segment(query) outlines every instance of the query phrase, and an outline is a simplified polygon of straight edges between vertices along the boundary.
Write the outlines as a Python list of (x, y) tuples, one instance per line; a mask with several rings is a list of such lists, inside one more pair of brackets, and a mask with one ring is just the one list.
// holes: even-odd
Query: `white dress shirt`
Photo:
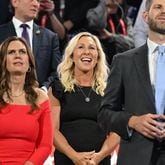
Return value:
[(155, 84), (156, 68), (156, 63), (158, 52), (158, 47), (159, 45), (148, 39), (147, 38), (148, 52), (148, 57), (149, 71), (151, 84), (154, 88)]
[[(155, 84), (156, 76), (156, 66), (158, 54), (158, 46), (161, 46), (159, 45), (158, 44), (154, 42), (149, 39), (147, 39), (148, 51), (148, 55), (149, 67), (149, 71), (151, 84), (154, 88)], [(165, 42), (164, 44), (161, 44), (165, 46)]]
[(18, 37), (21, 37), (22, 35), (23, 28), (20, 27), (21, 24), (25, 24), (25, 23), (30, 27), (28, 28), (27, 28), (29, 36), (30, 41), (30, 45), (32, 49), (32, 40), (33, 36), (32, 38), (33, 34), (33, 22), (35, 21), (32, 20), (28, 22), (22, 22), (15, 17), (13, 17), (12, 21), (14, 25), (16, 33)]

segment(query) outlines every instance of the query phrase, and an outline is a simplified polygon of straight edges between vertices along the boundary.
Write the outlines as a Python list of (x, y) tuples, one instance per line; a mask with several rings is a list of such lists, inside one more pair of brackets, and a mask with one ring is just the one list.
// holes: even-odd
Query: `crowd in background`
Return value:
[[(60, 45), (60, 50), (62, 55), (68, 41), (76, 34), (83, 31), (87, 31), (98, 36), (101, 42), (106, 55), (107, 60), (110, 66), (113, 56), (117, 53), (122, 52), (132, 48), (137, 45), (133, 43), (139, 37), (137, 29), (136, 27), (137, 38), (134, 38), (134, 26), (136, 19), (142, 0), (136, 0), (138, 1), (130, 0), (95, 0), (87, 1), (89, 0), (81, 1), (71, 0), (67, 1), (63, 0), (41, 0), (40, 3), (39, 13), (35, 21), (39, 26), (45, 27), (58, 34)], [(10, 0), (5, 1), (1, 1), (0, 4), (1, 8), (0, 13), (0, 25), (8, 22), (11, 20), (14, 13), (10, 4)]]

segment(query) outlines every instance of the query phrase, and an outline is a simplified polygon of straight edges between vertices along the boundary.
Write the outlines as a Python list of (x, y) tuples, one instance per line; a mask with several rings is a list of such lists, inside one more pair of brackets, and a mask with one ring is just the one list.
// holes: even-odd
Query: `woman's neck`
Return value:
[(93, 77), (92, 75), (88, 74), (82, 74), (80, 75), (75, 75), (76, 84), (82, 86), (91, 86), (92, 85)]
[(11, 93), (16, 95), (22, 92), (23, 90), (24, 92), (24, 88), (25, 78), (21, 76), (11, 76), (10, 79), (9, 88), (10, 86), (11, 92), (10, 90)]
[(74, 70), (74, 78), (76, 82), (77, 85), (84, 86), (92, 86), (93, 78), (94, 70), (93, 69), (88, 71), (82, 71), (76, 68)]

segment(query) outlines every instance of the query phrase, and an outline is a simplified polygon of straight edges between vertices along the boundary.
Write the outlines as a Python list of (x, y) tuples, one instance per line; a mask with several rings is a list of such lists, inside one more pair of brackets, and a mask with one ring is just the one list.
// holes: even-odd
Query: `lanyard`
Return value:
[(123, 19), (120, 18), (119, 22), (120, 22), (122, 29), (124, 37), (125, 36), (127, 35), (126, 28), (126, 26), (123, 20)]
[(46, 27), (47, 15), (43, 15), (41, 19), (41, 25), (42, 27)]
[[(123, 20), (123, 19), (120, 18), (119, 21), (120, 24), (122, 29), (122, 33), (125, 37), (127, 35), (126, 28), (126, 26)], [(115, 26), (113, 22), (112, 18), (108, 18), (110, 19), (108, 21), (111, 28), (112, 33), (116, 33)]]

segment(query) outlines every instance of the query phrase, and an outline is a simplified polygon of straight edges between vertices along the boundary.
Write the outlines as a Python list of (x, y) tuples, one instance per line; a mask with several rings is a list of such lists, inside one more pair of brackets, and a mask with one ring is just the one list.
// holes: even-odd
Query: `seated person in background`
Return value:
[(38, 84), (36, 76), (34, 57), (31, 52), (31, 50), (24, 39), (13, 36), (8, 38), (1, 44), (0, 53), (0, 126), (0, 164), (19, 165), (42, 165), (52, 150), (52, 124), (50, 106), (49, 102), (48, 97), (44, 91), (38, 88)]
[(97, 115), (99, 110), (102, 97), (104, 94), (104, 90), (106, 86), (106, 82), (108, 74), (108, 67), (106, 64), (105, 55), (102, 49), (100, 42), (97, 37), (87, 32), (81, 32), (72, 38), (69, 42), (65, 50), (63, 59), (61, 63), (59, 64), (58, 69), (59, 78), (57, 78), (52, 86), (52, 92), (50, 89), (49, 94), (51, 102), (53, 116), (54, 130), (54, 139), (55, 151), (54, 155), (56, 165), (99, 165), (110, 165), (110, 154), (118, 144), (120, 139), (116, 133), (110, 133), (107, 137), (105, 132), (102, 132), (97, 122)]
[(105, 6), (106, 4), (107, 8), (107, 21), (105, 27), (100, 29), (98, 26), (94, 27), (93, 25), (93, 33), (96, 33), (101, 41), (102, 44), (108, 61), (109, 65), (111, 65), (112, 57), (116, 54), (120, 52), (123, 52), (130, 49), (134, 47), (133, 33), (133, 29), (131, 20), (130, 19), (126, 17), (126, 2), (122, 0), (106, 0)]

